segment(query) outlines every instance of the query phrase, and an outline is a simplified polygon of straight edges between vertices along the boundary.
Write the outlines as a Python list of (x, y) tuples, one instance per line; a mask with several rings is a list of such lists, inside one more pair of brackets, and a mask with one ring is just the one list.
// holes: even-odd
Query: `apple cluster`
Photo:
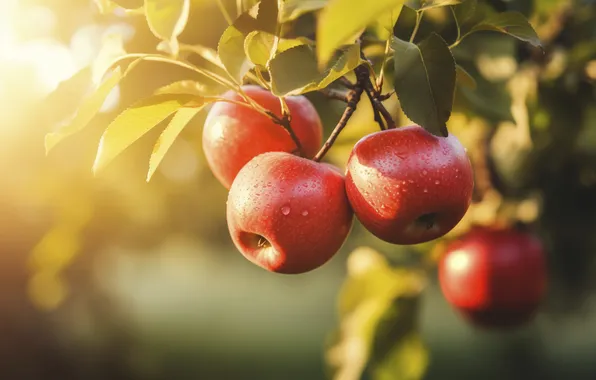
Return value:
[[(242, 104), (242, 96), (230, 90), (222, 96), (229, 101), (218, 102), (209, 111), (203, 130), (203, 149), (213, 174), (229, 191), (227, 203), (227, 224), (234, 244), (249, 261), (271, 272), (290, 274), (304, 273), (322, 266), (336, 254), (349, 235), (355, 215), (365, 228), (378, 238), (390, 243), (404, 245), (423, 243), (443, 236), (458, 224), (470, 205), (474, 183), (472, 166), (464, 148), (455, 136), (437, 137), (418, 125), (389, 129), (368, 134), (354, 145), (344, 172), (336, 166), (313, 159), (322, 144), (322, 123), (314, 106), (303, 96), (290, 96), (285, 99), (291, 114), (292, 129), (301, 146), (301, 155), (297, 154), (297, 145), (289, 133), (270, 118)], [(445, 298), (469, 320), (486, 327), (509, 327), (524, 323), (534, 314), (545, 292), (546, 274), (544, 255), (540, 241), (530, 234), (512, 229), (491, 229), (478, 227), (448, 245), (439, 263), (439, 280)], [(280, 100), (262, 87), (247, 84), (242, 90), (263, 108), (277, 114), (281, 112)]]
[[(382, 240), (395, 244), (417, 244), (438, 238), (450, 231), (464, 216), (471, 201), (473, 186), (473, 170), (464, 148), (455, 136), (439, 137), (416, 125), (380, 131), (365, 136), (353, 148), (344, 174), (339, 168), (312, 160), (322, 143), (322, 123), (314, 106), (303, 96), (290, 96), (285, 99), (291, 115), (291, 126), (302, 147), (302, 157), (296, 154), (296, 144), (288, 132), (268, 117), (240, 104), (242, 98), (233, 90), (222, 96), (231, 102), (218, 102), (209, 111), (203, 131), (203, 147), (209, 166), (216, 177), (229, 191), (227, 206), (227, 220), (231, 236), (236, 246), (248, 260), (272, 272), (291, 274), (308, 272), (323, 265), (340, 249), (350, 232), (354, 214), (367, 230)], [(277, 114), (281, 112), (279, 99), (262, 87), (247, 84), (242, 90), (262, 107)]]

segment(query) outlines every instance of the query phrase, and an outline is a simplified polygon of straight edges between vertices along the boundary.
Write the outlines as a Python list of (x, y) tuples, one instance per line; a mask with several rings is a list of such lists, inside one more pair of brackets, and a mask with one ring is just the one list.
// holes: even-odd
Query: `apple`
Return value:
[[(202, 143), (207, 162), (215, 177), (228, 189), (241, 168), (254, 157), (262, 153), (274, 151), (289, 152), (296, 152), (296, 145), (287, 131), (281, 126), (275, 123), (268, 117), (248, 107), (228, 102), (216, 102), (209, 111), (204, 124)], [(285, 98), (291, 115), (291, 126), (302, 146), (304, 155), (308, 157), (313, 157), (321, 146), (323, 133), (321, 120), (315, 108), (305, 96), (291, 96)], [(281, 117), (281, 106), (278, 98), (269, 91), (256, 85), (246, 85), (241, 88), (254, 101), (275, 114)], [(230, 90), (221, 96), (226, 99), (241, 102), (244, 101), (239, 94)]]
[(547, 276), (544, 249), (539, 238), (529, 233), (512, 229), (475, 227), (467, 234), (448, 245), (439, 262), (439, 282), (445, 298), (469, 320), (480, 327), (499, 328), (519, 326), (530, 320), (538, 308), (546, 290)]
[(287, 274), (305, 273), (319, 267), (331, 259), (344, 243), (351, 229), (353, 216), (345, 191), (344, 177), (338, 169), (324, 163), (320, 163), (285, 152), (268, 152), (254, 158), (240, 170), (231, 187), (227, 203), (227, 221), (230, 234), (234, 243), (240, 252), (250, 261), (268, 271)]
[(349, 200), (359, 221), (373, 234), (379, 238), (390, 243), (407, 245), (425, 242), (441, 237), (455, 227), (465, 214), (470, 204), (474, 184), (472, 167), (464, 148), (455, 136), (441, 137), (433, 135), (418, 125), (411, 125), (404, 127), (381, 131), (366, 136), (356, 143), (348, 160), (346, 178), (346, 189)]

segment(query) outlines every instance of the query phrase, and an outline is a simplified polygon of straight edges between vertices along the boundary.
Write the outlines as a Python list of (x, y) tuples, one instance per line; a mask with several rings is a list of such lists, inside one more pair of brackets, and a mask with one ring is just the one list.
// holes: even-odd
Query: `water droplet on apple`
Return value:
[(310, 213), (306, 210), (302, 211), (302, 216), (306, 216)]
[(422, 175), (426, 175), (428, 173), (427, 170), (423, 170), (422, 173)]
[(283, 215), (289, 215), (290, 211), (290, 207), (286, 205), (287, 206), (282, 206), (281, 211)]
[(384, 204), (382, 204), (381, 207), (381, 209), (385, 209), (388, 207)]
[(409, 183), (414, 183), (414, 181), (412, 180), (408, 180)]
[(440, 184), (440, 181), (439, 180), (435, 180), (435, 184), (438, 185)]
[(423, 191), (424, 193), (428, 193), (428, 189), (424, 188), (426, 189), (423, 189)]

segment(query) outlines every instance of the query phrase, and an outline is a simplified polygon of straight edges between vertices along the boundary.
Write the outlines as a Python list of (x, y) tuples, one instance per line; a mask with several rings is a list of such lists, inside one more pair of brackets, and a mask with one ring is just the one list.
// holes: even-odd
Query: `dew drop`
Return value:
[(412, 180), (408, 180), (409, 183), (414, 183), (414, 181)]
[(286, 205), (281, 208), (281, 211), (283, 215), (289, 215), (290, 211), (290, 207)]
[(427, 170), (423, 170), (422, 173), (422, 175), (427, 175), (428, 171), (427, 173)]
[(423, 191), (424, 193), (428, 193), (428, 189), (424, 188), (426, 189), (423, 189)]
[(381, 207), (381, 209), (385, 209), (388, 207), (384, 204), (382, 204)]
[(439, 180), (435, 180), (435, 184), (438, 185), (440, 184), (440, 181)]
[(302, 211), (302, 216), (306, 216), (310, 213), (306, 210)]

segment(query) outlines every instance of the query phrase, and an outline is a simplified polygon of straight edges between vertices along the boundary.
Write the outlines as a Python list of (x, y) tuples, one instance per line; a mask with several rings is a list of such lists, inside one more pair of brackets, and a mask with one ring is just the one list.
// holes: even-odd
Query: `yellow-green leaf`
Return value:
[(43, 100), (44, 116), (49, 124), (54, 125), (64, 121), (68, 118), (73, 116), (76, 111), (75, 107), (78, 107), (81, 102), (92, 86), (92, 71), (90, 66), (87, 66), (68, 79), (60, 82), (56, 89)]
[(146, 180), (149, 181), (153, 175), (169, 149), (170, 149), (175, 140), (185, 127), (196, 115), (204, 106), (204, 104), (197, 104), (192, 107), (184, 107), (179, 109), (175, 114), (167, 126), (161, 134), (156, 143), (150, 158), (149, 169)]
[(205, 86), (198, 82), (191, 80), (181, 80), (161, 87), (154, 91), (153, 95), (178, 94), (182, 94), (200, 96), (206, 96), (209, 92)]
[(403, 4), (400, 4), (386, 12), (381, 15), (373, 22), (372, 27), (376, 34), (379, 39), (385, 40), (389, 39), (393, 34), (393, 28), (398, 19), (403, 7)]
[(522, 13), (514, 11), (507, 11), (509, 12), (496, 13), (489, 16), (477, 24), (473, 26), (468, 34), (479, 31), (496, 31), (510, 35), (522, 41), (527, 42), (536, 47), (541, 47), (542, 45), (540, 39), (531, 25)]
[(475, 80), (464, 68), (459, 65), (456, 65), (456, 83), (462, 86), (472, 89), (476, 89), (477, 84)]
[(333, 57), (335, 51), (343, 45), (353, 43), (353, 39), (355, 35), (371, 24), (381, 15), (399, 5), (403, 4), (404, 0), (377, 0), (373, 1), (351, 0), (330, 0), (328, 5), (324, 8), (319, 17), (317, 24), (317, 53), (319, 65), (323, 65)]
[(46, 154), (50, 152), (57, 144), (66, 138), (78, 132), (88, 125), (88, 124), (99, 111), (108, 95), (118, 84), (124, 76), (119, 66), (111, 72), (111, 75), (89, 96), (81, 103), (73, 119), (66, 125), (55, 132), (49, 133), (45, 136), (45, 144)]
[(272, 91), (275, 95), (280, 96), (295, 95), (317, 90), (326, 87), (331, 83), (352, 70), (362, 63), (359, 44), (353, 44), (342, 49), (327, 65), (325, 70), (320, 71), (317, 62), (316, 54), (311, 46), (307, 45), (302, 45), (292, 48), (280, 53), (269, 62), (269, 71), (271, 79)]
[(241, 84), (244, 77), (252, 66), (251, 62), (247, 59), (244, 48), (244, 40), (249, 33), (257, 29), (256, 19), (252, 18), (249, 14), (245, 13), (238, 17), (236, 21), (226, 29), (220, 38), (218, 45), (218, 55), (226, 70), (236, 83)]
[(157, 95), (140, 101), (134, 104), (115, 118), (102, 135), (93, 167), (93, 171), (96, 173), (102, 169), (133, 143), (177, 110), (193, 101), (197, 97), (190, 95)]
[(144, 0), (145, 12), (149, 28), (155, 36), (168, 43), (171, 51), (176, 55), (178, 51), (178, 42), (177, 38), (184, 29), (188, 20), (190, 9), (190, 0)]
[(259, 30), (270, 33), (275, 35), (277, 30), (278, 18), (278, 0), (260, 0), (258, 8), (257, 23)]
[(294, 20), (307, 13), (319, 10), (326, 6), (329, 0), (283, 0), (280, 7), (280, 22), (286, 22)]
[(422, 2), (422, 6), (419, 10), (426, 10), (439, 7), (450, 6), (459, 4), (463, 1), (461, 0), (428, 0)]
[(252, 63), (263, 67), (267, 66), (270, 59), (278, 53), (282, 52), (297, 46), (303, 45), (308, 42), (304, 39), (299, 38), (295, 39), (287, 39), (279, 38), (272, 34), (262, 31), (254, 31), (248, 34), (244, 42), (245, 53)]

